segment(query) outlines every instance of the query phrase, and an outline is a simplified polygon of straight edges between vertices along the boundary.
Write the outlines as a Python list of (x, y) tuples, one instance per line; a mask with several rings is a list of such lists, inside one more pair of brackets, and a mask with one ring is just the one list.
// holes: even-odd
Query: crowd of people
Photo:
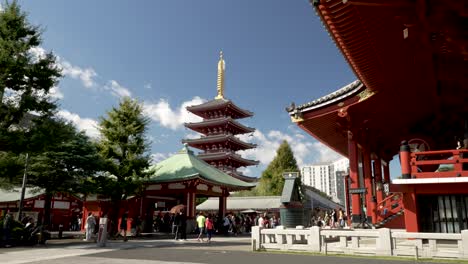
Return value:
[(318, 208), (314, 208), (311, 218), (310, 225), (313, 226), (318, 226), (324, 228), (345, 228), (347, 225), (347, 217), (345, 213), (342, 208), (339, 208), (335, 210), (331, 209), (330, 210), (326, 210)]

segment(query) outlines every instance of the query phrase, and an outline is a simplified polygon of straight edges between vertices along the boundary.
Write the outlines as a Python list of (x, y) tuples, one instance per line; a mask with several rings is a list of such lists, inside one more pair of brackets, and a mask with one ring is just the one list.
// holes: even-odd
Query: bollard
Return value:
[(59, 225), (58, 238), (61, 239), (63, 238), (63, 225), (61, 224)]

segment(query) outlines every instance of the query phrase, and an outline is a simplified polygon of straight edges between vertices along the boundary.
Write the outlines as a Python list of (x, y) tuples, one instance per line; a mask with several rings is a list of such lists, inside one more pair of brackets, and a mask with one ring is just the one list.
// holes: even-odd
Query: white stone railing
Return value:
[(368, 255), (387, 256), (411, 256), (417, 258), (451, 258), (468, 259), (468, 230), (464, 230), (459, 234), (431, 233), (410, 233), (403, 231), (385, 228), (369, 230), (359, 229), (352, 230), (336, 229), (321, 229), (318, 227), (313, 227), (305, 229), (299, 225), (296, 229), (286, 229), (281, 226), (274, 229), (265, 229), (254, 226), (252, 229), (252, 247), (253, 251), (260, 250), (305, 251), (321, 253)]

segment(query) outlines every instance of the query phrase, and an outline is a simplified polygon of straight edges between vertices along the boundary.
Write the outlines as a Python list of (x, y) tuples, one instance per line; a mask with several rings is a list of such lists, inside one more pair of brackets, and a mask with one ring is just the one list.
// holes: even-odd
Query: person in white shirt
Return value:
[(94, 215), (90, 212), (86, 220), (86, 238), (83, 240), (90, 241), (91, 241), (92, 237), (93, 234), (95, 229), (96, 223), (96, 221)]
[(258, 225), (260, 228), (264, 228), (265, 227), (265, 223), (266, 213), (264, 213), (264, 215), (259, 217), (258, 220)]

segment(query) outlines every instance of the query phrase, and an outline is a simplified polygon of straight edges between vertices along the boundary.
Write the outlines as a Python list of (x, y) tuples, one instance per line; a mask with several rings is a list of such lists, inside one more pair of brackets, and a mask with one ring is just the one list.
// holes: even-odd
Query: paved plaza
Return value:
[[(182, 242), (164, 239), (131, 240), (125, 243), (121, 241), (110, 241), (104, 249), (99, 247), (94, 243), (88, 243), (73, 239), (53, 240), (46, 246), (23, 248), (0, 248), (0, 263), (17, 264), (35, 263), (40, 264), (84, 263), (103, 264), (111, 263), (116, 264), (124, 263), (129, 264), (137, 263), (146, 264), (178, 263), (199, 264), (213, 264), (217, 263), (230, 264), (266, 263), (271, 264), (298, 263), (319, 263), (323, 264), (346, 263), (354, 264), (363, 263), (396, 264), (413, 262), (406, 260), (394, 260), (340, 256), (331, 256), (298, 254), (285, 254), (273, 252), (250, 252), (250, 238), (246, 237), (217, 238), (210, 244), (198, 242), (194, 239)], [(417, 263), (426, 263), (421, 261)]]

